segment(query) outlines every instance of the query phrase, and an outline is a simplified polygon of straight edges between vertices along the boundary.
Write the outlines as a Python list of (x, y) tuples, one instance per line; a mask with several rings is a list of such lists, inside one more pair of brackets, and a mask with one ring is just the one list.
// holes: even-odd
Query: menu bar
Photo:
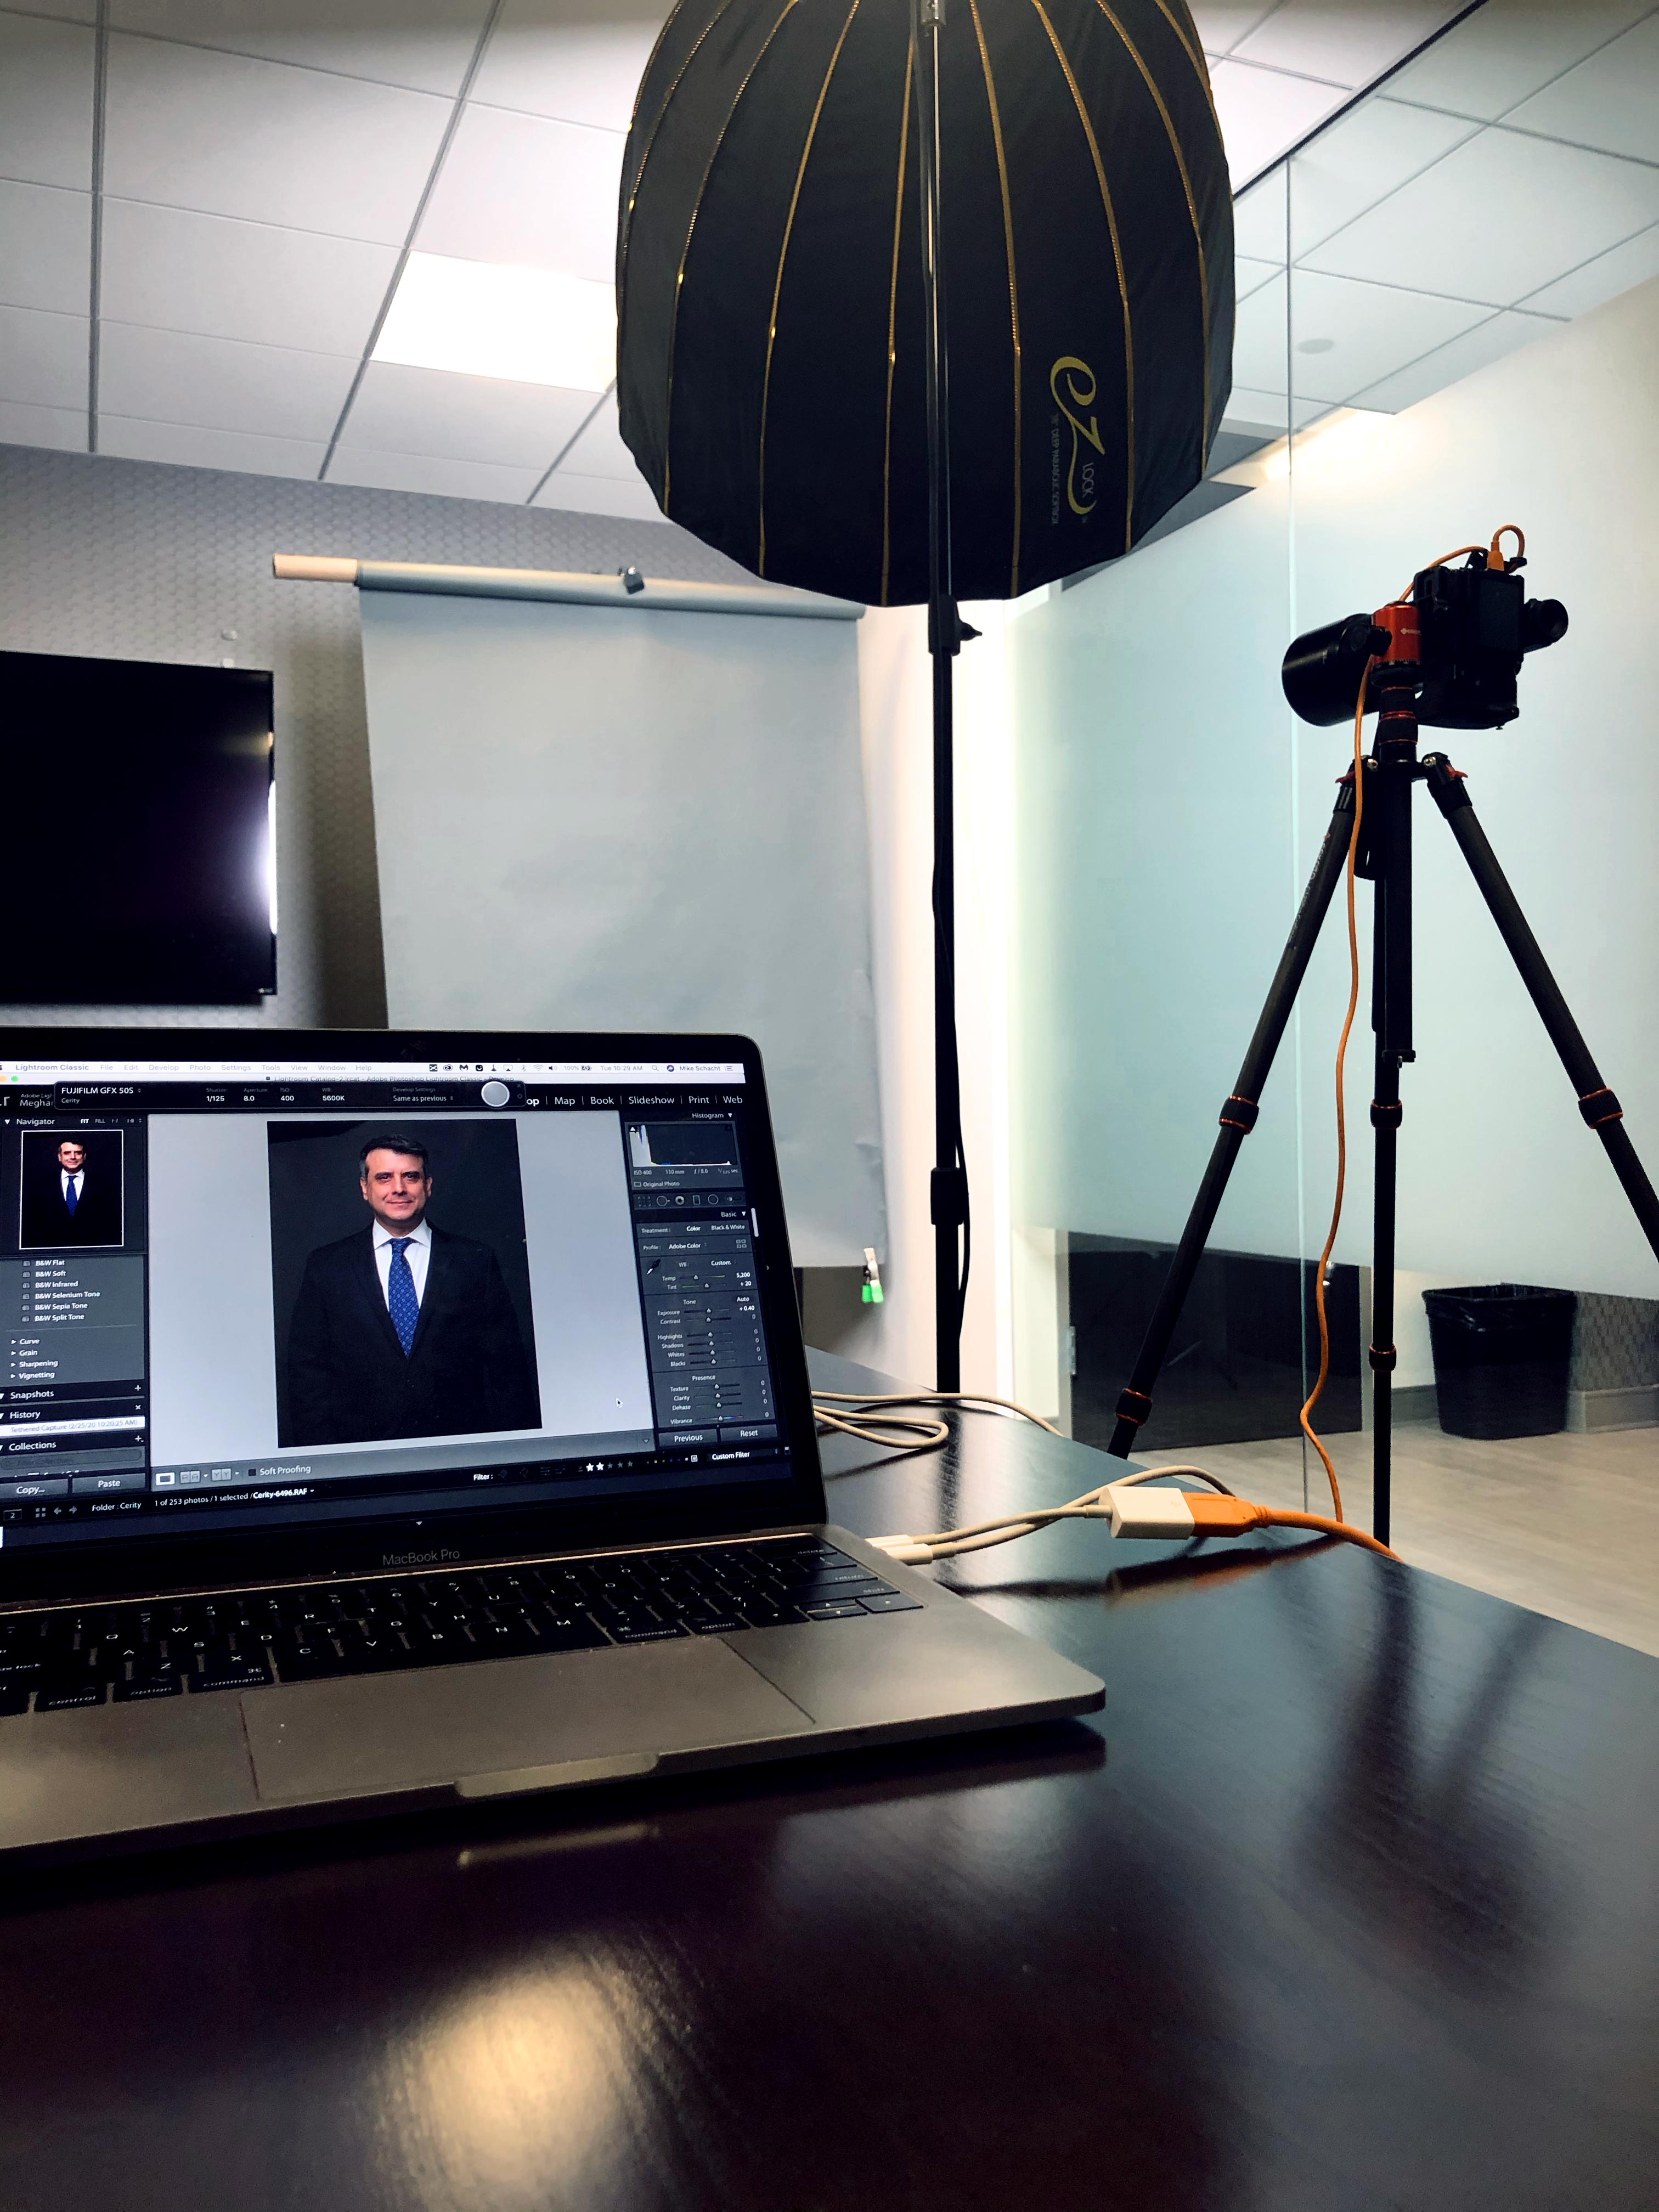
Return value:
[(397, 1082), (434, 1076), (491, 1076), (530, 1082), (648, 1082), (678, 1085), (712, 1081), (743, 1081), (744, 1072), (742, 1063), (706, 1062), (466, 1060), (248, 1060), (171, 1059), (163, 1060), (0, 1060), (0, 1084), (32, 1086), (67, 1082)]

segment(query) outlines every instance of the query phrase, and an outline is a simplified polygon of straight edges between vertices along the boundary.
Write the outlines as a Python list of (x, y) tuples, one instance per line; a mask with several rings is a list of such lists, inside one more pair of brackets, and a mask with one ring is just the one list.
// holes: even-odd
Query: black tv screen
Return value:
[(148, 1005), (223, 1004), (256, 1000), (276, 987), (271, 816), (274, 753), (271, 676), (266, 672), (3, 652), (0, 665), (0, 1002)]

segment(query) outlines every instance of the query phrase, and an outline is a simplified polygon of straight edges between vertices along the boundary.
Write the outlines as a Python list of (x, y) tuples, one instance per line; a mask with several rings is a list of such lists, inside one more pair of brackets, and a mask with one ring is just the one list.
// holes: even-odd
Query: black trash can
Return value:
[(1495, 1439), (1555, 1433), (1565, 1427), (1577, 1297), (1570, 1291), (1525, 1285), (1498, 1284), (1423, 1291), (1430, 1327), (1440, 1427), (1448, 1434), (1471, 1438)]

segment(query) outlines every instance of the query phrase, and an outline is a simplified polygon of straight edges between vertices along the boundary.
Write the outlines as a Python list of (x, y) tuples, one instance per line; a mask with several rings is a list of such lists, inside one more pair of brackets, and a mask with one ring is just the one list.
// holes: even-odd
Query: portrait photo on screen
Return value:
[(309, 1446), (539, 1429), (541, 1421), (517, 1131), (512, 1121), (393, 1120), (271, 1122), (267, 1130), (279, 1445)]
[(25, 1132), (21, 1139), (19, 1203), (19, 1243), (23, 1251), (121, 1247), (124, 1240), (123, 1131), (56, 1129)]

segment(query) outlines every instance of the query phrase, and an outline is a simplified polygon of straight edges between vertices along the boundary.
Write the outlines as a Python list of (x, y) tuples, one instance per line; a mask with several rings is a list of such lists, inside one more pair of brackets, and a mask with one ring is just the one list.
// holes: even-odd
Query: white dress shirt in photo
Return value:
[(390, 1311), (389, 1284), (393, 1238), (406, 1234), (410, 1239), (404, 1255), (412, 1278), (417, 1307), (422, 1303), (430, 1256), (432, 1236), (430, 1227), (424, 1220), (413, 1231), (394, 1232), (376, 1219), (374, 1229), (374, 1256), (382, 1292)]

